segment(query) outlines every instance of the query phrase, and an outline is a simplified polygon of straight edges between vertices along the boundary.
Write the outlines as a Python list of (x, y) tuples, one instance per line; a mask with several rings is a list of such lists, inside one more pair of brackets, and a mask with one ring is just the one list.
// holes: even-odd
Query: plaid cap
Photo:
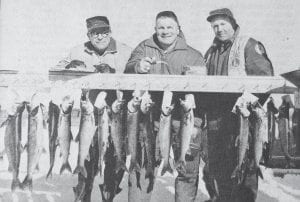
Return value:
[(94, 17), (93, 17), (86, 19), (86, 25), (89, 32), (95, 31), (98, 30), (102, 32), (106, 31), (110, 31), (110, 28), (109, 21), (106, 16), (96, 16)]
[(222, 9), (217, 9), (210, 12), (208, 18), (207, 16), (207, 21), (210, 22), (217, 16), (225, 16), (233, 20), (234, 22), (235, 20), (235, 19), (233, 15), (233, 14), (230, 9), (226, 8), (220, 8)]

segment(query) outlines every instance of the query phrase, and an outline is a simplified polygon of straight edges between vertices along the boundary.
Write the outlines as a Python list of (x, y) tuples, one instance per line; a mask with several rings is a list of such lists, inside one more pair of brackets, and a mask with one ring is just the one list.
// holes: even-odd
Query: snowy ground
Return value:
[[(77, 177), (67, 173), (60, 175), (58, 174), (60, 169), (61, 161), (59, 157), (59, 147), (57, 150), (57, 156), (53, 172), (53, 177), (46, 182), (45, 178), (49, 165), (48, 153), (44, 153), (41, 158), (40, 165), (40, 171), (34, 175), (33, 189), (34, 190), (32, 194), (22, 191), (17, 191), (13, 194), (11, 193), (10, 188), (12, 174), (7, 171), (8, 165), (6, 156), (4, 156), (4, 160), (0, 163), (0, 202), (33, 202), (66, 202), (73, 201), (74, 197), (72, 189), (77, 183)], [(283, 178), (273, 177), (271, 169), (263, 169), (265, 179), (260, 181), (259, 188), (259, 192), (257, 202), (293, 202), (300, 201), (300, 176), (287, 175)], [(158, 176), (156, 181), (152, 198), (152, 202), (159, 201), (170, 202), (174, 201), (174, 182), (175, 176), (167, 175), (167, 174), (163, 177)], [(125, 175), (121, 184), (122, 192), (115, 197), (115, 202), (127, 202), (127, 175)], [(199, 180), (199, 188), (197, 197), (197, 201), (204, 201), (209, 198), (202, 180)], [(20, 180), (22, 181), (26, 175), (27, 153), (25, 152), (21, 155)], [(92, 199), (92, 201), (101, 201), (101, 196), (97, 185), (101, 182), (100, 177), (98, 175), (95, 181)], [(74, 170), (77, 156), (77, 144), (72, 141), (71, 148), (71, 153), (70, 160), (71, 166)], [(0, 139), (0, 149), (3, 148), (3, 140)], [(4, 129), (0, 128), (0, 138), (2, 136)], [(202, 174), (202, 168), (201, 166), (199, 173)], [(76, 135), (76, 130), (72, 132)], [(47, 145), (47, 141), (45, 141), (45, 145)]]

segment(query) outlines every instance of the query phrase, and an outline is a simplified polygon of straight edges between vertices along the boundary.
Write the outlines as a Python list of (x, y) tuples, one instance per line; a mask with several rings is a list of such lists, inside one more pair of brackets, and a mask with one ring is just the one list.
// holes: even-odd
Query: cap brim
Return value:
[(211, 15), (207, 17), (207, 21), (210, 22), (215, 18), (218, 17), (223, 17), (233, 19), (231, 17), (225, 14), (213, 14), (215, 15)]
[(102, 27), (92, 27), (87, 30), (90, 32), (98, 32), (102, 33), (105, 32), (109, 32), (110, 31), (110, 27), (108, 26), (104, 26)]

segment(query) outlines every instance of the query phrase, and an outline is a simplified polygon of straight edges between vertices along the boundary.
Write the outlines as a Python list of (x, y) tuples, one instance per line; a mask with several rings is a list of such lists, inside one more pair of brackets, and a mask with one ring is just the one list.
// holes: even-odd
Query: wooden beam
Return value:
[[(5, 72), (7, 73), (0, 72), (0, 86), (4, 87), (11, 86), (17, 87), (48, 88), (53, 88), (53, 86), (59, 88), (66, 86), (76, 89), (86, 88), (95, 89), (112, 90), (116, 89), (125, 90), (134, 90), (136, 89), (154, 91), (165, 91), (163, 90), (186, 92), (211, 92), (234, 93), (241, 93), (245, 91), (252, 93), (269, 93), (273, 91), (276, 93), (292, 93), (293, 89), (297, 89), (292, 84), (280, 77), (249, 76), (239, 77), (218, 76), (180, 75), (159, 75), (137, 74), (102, 74), (89, 72), (67, 71), (50, 71), (49, 74), (25, 73)], [(275, 92), (274, 89), (278, 89)]]

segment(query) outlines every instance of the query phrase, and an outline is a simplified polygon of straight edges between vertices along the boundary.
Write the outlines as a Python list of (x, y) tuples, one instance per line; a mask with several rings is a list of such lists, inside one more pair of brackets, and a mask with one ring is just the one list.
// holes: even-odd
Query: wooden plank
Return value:
[(241, 93), (245, 91), (252, 93), (268, 93), (274, 89), (284, 89), (282, 90), (277, 90), (276, 93), (288, 93), (283, 90), (288, 87), (292, 87), (294, 86), (280, 77), (249, 76), (239, 77), (217, 76), (206, 76), (190, 75), (186, 76), (182, 75), (159, 75), (137, 74), (102, 74), (90, 72), (85, 72), (71, 71), (67, 71), (50, 71), (49, 74), (28, 73), (8, 74), (0, 74), (0, 86), (4, 87), (11, 86), (18, 87), (47, 88), (67, 86), (74, 89), (87, 88), (94, 89), (113, 90), (117, 89), (122, 90), (134, 90), (138, 87), (140, 90), (159, 91), (163, 91), (198, 92), (211, 92), (234, 93)]

